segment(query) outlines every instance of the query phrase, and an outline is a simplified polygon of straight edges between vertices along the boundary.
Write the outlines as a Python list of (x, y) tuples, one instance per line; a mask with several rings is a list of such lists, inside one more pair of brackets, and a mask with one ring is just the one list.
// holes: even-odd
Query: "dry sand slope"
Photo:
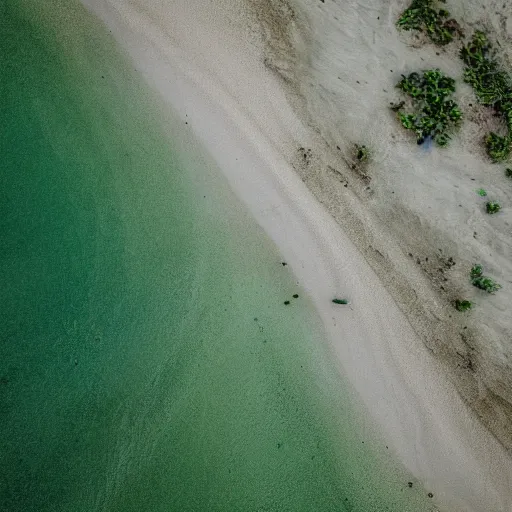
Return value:
[[(461, 82), (462, 66), (457, 54), (458, 41), (442, 49), (410, 33), (398, 33), (394, 23), (410, 1), (302, 0), (253, 0), (265, 29), (267, 46), (266, 65), (282, 77), (296, 111), (315, 134), (306, 154), (297, 148), (295, 165), (305, 183), (328, 209), (366, 257), (428, 348), (444, 363), (460, 393), (507, 449), (512, 450), (512, 215), (512, 182), (504, 177), (504, 165), (489, 163), (481, 143), (483, 134), (496, 124), (488, 109), (478, 107), (472, 90)], [(414, 137), (401, 128), (388, 104), (400, 98), (394, 86), (403, 74), (436, 67), (459, 80), (456, 97), (466, 116), (462, 128), (447, 149), (426, 151), (415, 144)], [(469, 36), (475, 27), (486, 30), (498, 43), (503, 61), (512, 72), (512, 3), (448, 0), (447, 7)], [(493, 297), (472, 287), (468, 279), (469, 268), (478, 261), (504, 287)], [(354, 143), (368, 145), (374, 155), (364, 177), (349, 167)], [(475, 193), (481, 186), (505, 207), (499, 215), (491, 216), (484, 211), (484, 200)], [(462, 297), (473, 301), (477, 307), (469, 314), (458, 313), (449, 302)]]
[[(467, 409), (445, 374), (452, 376), (459, 393), (473, 406), (504, 446), (511, 447), (510, 410), (512, 383), (506, 355), (510, 353), (511, 321), (506, 309), (512, 298), (512, 259), (511, 255), (512, 185), (505, 182), (502, 171), (487, 162), (479, 145), (479, 111), (469, 114), (459, 135), (446, 150), (424, 153), (398, 124), (386, 105), (397, 99), (394, 85), (402, 73), (436, 65), (456, 76), (462, 72), (453, 47), (450, 55), (397, 32), (393, 23), (406, 4), (385, 1), (309, 0), (171, 0), (82, 0), (102, 18), (148, 80), (173, 107), (177, 115), (201, 141), (233, 187), (277, 245), (316, 305), (343, 371), (380, 428), (390, 448), (449, 511), (512, 511), (512, 458)], [(483, 296), (468, 283), (468, 270), (478, 260), (504, 287), (496, 296)], [(353, 143), (368, 144), (373, 154), (367, 177), (354, 172), (347, 163)], [(487, 217), (475, 191), (483, 186), (506, 206), (502, 213)], [(459, 314), (449, 303), (459, 293), (478, 304), (471, 314)], [(329, 298), (340, 293), (353, 299), (353, 309), (333, 307)], [(460, 87), (462, 107), (474, 100), (470, 90)], [(475, 20), (491, 11), (466, 8)], [(493, 14), (501, 38), (505, 31)], [(458, 19), (468, 19), (449, 6)], [(304, 182), (322, 204), (315, 201)]]

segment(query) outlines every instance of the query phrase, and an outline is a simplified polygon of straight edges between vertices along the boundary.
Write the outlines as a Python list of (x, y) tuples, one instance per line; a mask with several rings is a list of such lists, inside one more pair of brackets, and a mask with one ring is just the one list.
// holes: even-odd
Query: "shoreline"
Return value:
[[(512, 504), (509, 494), (512, 462), (504, 450), (471, 413), (364, 258), (326, 210), (313, 196), (293, 169), (291, 160), (299, 141), (306, 144), (310, 137), (289, 106), (283, 88), (263, 63), (261, 42), (251, 16), (237, 13), (231, 2), (223, 2), (218, 12), (199, 12), (192, 2), (177, 1), (172, 13), (139, 11), (134, 7), (123, 7), (118, 0), (112, 0), (110, 9), (98, 0), (84, 0), (84, 4), (108, 24), (117, 40), (128, 52), (143, 75), (192, 129), (226, 176), (232, 188), (278, 247), (293, 271), (314, 302), (339, 360), (341, 371), (348, 379), (400, 460), (448, 510), (509, 510)], [(350, 296), (353, 308), (338, 308), (329, 301), (336, 295)], [(193, 37), (196, 22), (204, 37)], [(239, 41), (240, 29), (244, 31), (245, 42)]]

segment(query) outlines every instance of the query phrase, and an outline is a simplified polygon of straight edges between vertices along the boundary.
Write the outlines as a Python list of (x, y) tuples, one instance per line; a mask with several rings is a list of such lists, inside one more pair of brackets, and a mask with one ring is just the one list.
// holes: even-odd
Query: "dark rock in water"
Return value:
[(284, 301), (285, 306), (286, 305), (289, 305), (290, 303), (290, 301), (286, 300), (288, 301)]
[(411, 488), (412, 488), (413, 484), (414, 483), (409, 481), (408, 483), (408, 487)]
[(293, 298), (297, 298), (300, 296), (298, 294), (294, 294), (293, 297)]
[(340, 299), (336, 298), (331, 301), (336, 304), (341, 304), (345, 305), (349, 304), (349, 301), (346, 299)]
[(288, 264), (286, 262), (282, 262), (282, 266), (286, 266)]
[(429, 498), (433, 498), (433, 493), (429, 492), (428, 495)]

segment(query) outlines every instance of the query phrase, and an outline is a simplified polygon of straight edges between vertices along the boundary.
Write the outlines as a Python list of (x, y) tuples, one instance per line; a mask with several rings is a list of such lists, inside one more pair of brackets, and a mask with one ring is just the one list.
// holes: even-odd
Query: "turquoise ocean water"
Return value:
[(103, 26), (74, 1), (1, 0), (1, 168), (0, 235), (2, 240), (0, 294), (0, 510), (8, 512), (93, 511), (427, 511), (432, 502), (418, 483), (408, 488), (409, 475), (389, 459), (384, 445), (358, 417), (337, 374), (311, 306), (275, 248), (230, 191), (216, 170), (200, 157), (183, 153), (185, 143), (169, 140), (158, 98), (152, 98), (128, 60), (121, 54)]

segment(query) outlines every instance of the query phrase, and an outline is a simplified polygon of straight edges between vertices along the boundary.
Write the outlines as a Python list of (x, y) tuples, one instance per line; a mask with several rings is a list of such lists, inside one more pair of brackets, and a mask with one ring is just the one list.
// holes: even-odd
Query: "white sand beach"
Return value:
[[(136, 67), (194, 133), (223, 172), (231, 186), (277, 245), (300, 283), (314, 300), (341, 369), (393, 452), (447, 511), (504, 512), (512, 510), (512, 456), (471, 410), (460, 384), (465, 377), (447, 371), (447, 364), (436, 356), (445, 352), (438, 346), (427, 347), (421, 329), (453, 314), (435, 294), (420, 267), (406, 254), (397, 225), (403, 225), (403, 238), (409, 240), (416, 230), (418, 247), (426, 247), (435, 233), (455, 232), (450, 246), (456, 259), (466, 251), (480, 252), (484, 263), (491, 261), (473, 240), (472, 231), (489, 232), (483, 217), (467, 211), (476, 184), (462, 179), (481, 171), (467, 146), (473, 124), (448, 151), (446, 162), (435, 152), (418, 155), (418, 148), (387, 114), (388, 94), (400, 73), (421, 66), (427, 50), (421, 48), (415, 51), (399, 40), (393, 22), (404, 3), (387, 10), (379, 0), (364, 5), (298, 0), (274, 10), (272, 0), (181, 0), (145, 2), (138, 0), (81, 0), (103, 20), (134, 61)], [(341, 169), (350, 143), (368, 140), (384, 173), (372, 175), (371, 190), (346, 170), (346, 181), (325, 169)], [(505, 284), (505, 272), (511, 269), (508, 212), (495, 223), (495, 276)], [(491, 297), (498, 309), (512, 297), (510, 286), (498, 297)], [(416, 289), (416, 299), (400, 303), (396, 293), (400, 286), (406, 294)], [(330, 302), (335, 295), (351, 298), (352, 307), (338, 307)], [(512, 192), (499, 192), (497, 178), (485, 187), (494, 188), (503, 200), (512, 199)], [(396, 218), (391, 222), (392, 200), (410, 209), (396, 211)], [(450, 55), (437, 55), (439, 67), (449, 66)], [(378, 216), (388, 221), (389, 232), (379, 231)], [(483, 354), (479, 366), (492, 365), (493, 356)], [(278, 16), (288, 17), (288, 34), (278, 36), (285, 29)], [(388, 128), (397, 134), (393, 144), (383, 135)], [(428, 212), (430, 224), (423, 239), (424, 212)], [(453, 213), (447, 205), (452, 197), (457, 197)], [(371, 17), (376, 30), (365, 31)], [(388, 278), (378, 270), (390, 267)], [(378, 16), (387, 23), (379, 28)], [(300, 60), (306, 54), (316, 60)], [(304, 30), (293, 31), (301, 23)]]

